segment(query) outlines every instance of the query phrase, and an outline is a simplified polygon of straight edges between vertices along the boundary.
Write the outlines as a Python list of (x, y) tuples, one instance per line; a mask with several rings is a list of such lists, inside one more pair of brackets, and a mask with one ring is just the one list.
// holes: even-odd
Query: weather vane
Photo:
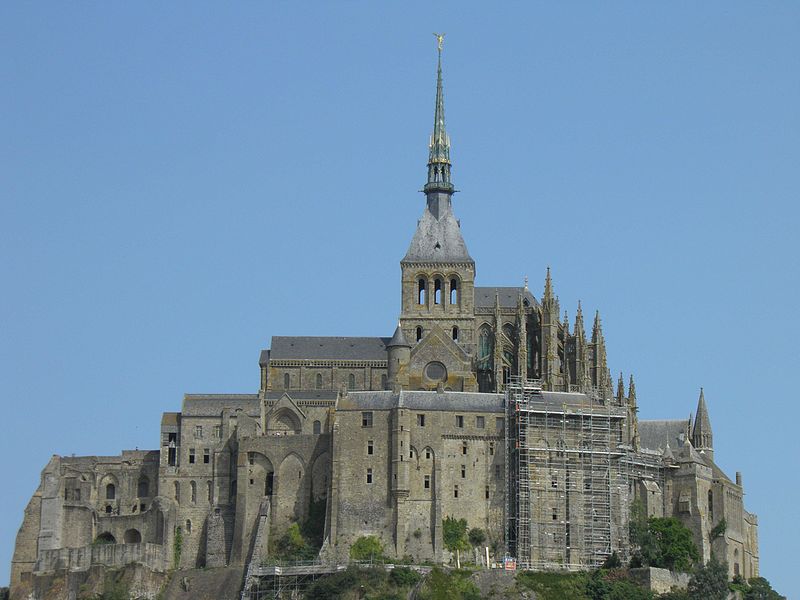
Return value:
[(437, 39), (438, 51), (441, 53), (443, 46), (443, 41), (445, 34), (433, 33), (433, 34)]

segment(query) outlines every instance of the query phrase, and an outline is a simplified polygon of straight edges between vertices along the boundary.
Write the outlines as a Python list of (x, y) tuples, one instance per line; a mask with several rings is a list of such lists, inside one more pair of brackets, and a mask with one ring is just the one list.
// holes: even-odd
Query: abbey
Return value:
[[(41, 483), (28, 504), (17, 538), (12, 567), (12, 596), (36, 578), (58, 570), (141, 563), (153, 569), (259, 564), (270, 555), (271, 541), (314, 511), (324, 512), (323, 560), (346, 560), (352, 542), (364, 535), (378, 536), (389, 556), (424, 561), (449, 560), (442, 537), (443, 518), (453, 516), (485, 530), (498, 557), (509, 551), (526, 569), (588, 568), (602, 563), (612, 552), (629, 557), (628, 522), (632, 502), (639, 498), (650, 516), (675, 516), (690, 527), (705, 560), (713, 553), (728, 560), (731, 575), (758, 576), (757, 517), (744, 509), (742, 476), (730, 480), (715, 463), (711, 421), (702, 390), (693, 420), (640, 421), (634, 380), (612, 380), (599, 313), (588, 328), (579, 303), (572, 325), (561, 311), (548, 268), (541, 297), (525, 286), (477, 287), (475, 266), (454, 213), (450, 140), (446, 132), (440, 48), (433, 133), (430, 138), (424, 208), (401, 265), (399, 320), (387, 328), (388, 337), (274, 337), (259, 358), (260, 380), (256, 394), (185, 395), (180, 412), (163, 413), (159, 449), (122, 452), (121, 456), (53, 457), (42, 472)], [(724, 519), (727, 525), (723, 535), (712, 536), (712, 529)]]

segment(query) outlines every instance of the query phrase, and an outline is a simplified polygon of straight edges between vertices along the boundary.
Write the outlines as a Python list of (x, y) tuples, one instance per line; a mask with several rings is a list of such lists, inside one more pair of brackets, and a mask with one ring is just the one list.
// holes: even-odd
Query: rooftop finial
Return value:
[(433, 34), (437, 39), (437, 44), (438, 50), (440, 57), (443, 47), (443, 42), (445, 35), (444, 33), (433, 33)]

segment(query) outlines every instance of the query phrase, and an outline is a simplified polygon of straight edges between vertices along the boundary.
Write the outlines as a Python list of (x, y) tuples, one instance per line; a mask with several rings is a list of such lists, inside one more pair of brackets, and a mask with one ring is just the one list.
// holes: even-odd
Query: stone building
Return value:
[[(323, 558), (346, 559), (350, 545), (363, 534), (380, 537), (389, 556), (435, 561), (446, 560), (441, 521), (448, 516), (467, 519), (470, 527), (482, 527), (499, 553), (507, 546), (530, 568), (589, 568), (615, 551), (628, 556), (627, 524), (631, 501), (640, 497), (650, 515), (675, 515), (691, 528), (706, 560), (712, 551), (728, 560), (732, 574), (758, 575), (757, 517), (744, 510), (741, 475), (730, 481), (714, 462), (711, 422), (702, 391), (694, 420), (640, 421), (634, 382), (612, 384), (600, 315), (596, 313), (588, 335), (580, 303), (572, 325), (561, 311), (548, 268), (540, 299), (527, 287), (476, 287), (476, 269), (453, 211), (450, 142), (446, 132), (440, 52), (437, 78), (434, 127), (429, 146), (425, 206), (401, 266), (399, 321), (391, 337), (273, 337), (269, 348), (261, 352), (259, 390), (254, 394), (185, 395), (180, 412), (163, 413), (160, 448), (149, 452), (125, 451), (119, 457), (52, 457), (24, 514), (12, 562), (12, 592), (22, 581), (56, 569), (139, 561), (155, 568), (242, 565), (268, 557), (271, 540), (314, 511), (325, 512)], [(711, 540), (710, 532), (723, 517), (728, 525), (724, 534)]]

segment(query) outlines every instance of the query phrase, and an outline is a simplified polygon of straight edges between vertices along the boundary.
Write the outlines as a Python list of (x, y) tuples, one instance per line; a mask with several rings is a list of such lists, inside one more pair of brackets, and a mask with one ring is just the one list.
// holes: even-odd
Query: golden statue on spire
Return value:
[(433, 35), (437, 38), (437, 42), (438, 50), (441, 53), (443, 46), (443, 42), (445, 35), (444, 33), (438, 34), (440, 33), (433, 33)]

